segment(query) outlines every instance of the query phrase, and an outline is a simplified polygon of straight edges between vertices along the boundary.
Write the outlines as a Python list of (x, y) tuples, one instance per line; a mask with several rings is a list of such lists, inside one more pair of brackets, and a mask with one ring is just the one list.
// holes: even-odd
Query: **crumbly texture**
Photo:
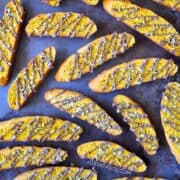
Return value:
[(23, 7), (21, 3), (21, 0), (12, 0), (6, 5), (2, 19), (0, 19), (0, 86), (5, 86), (9, 82), (11, 69), (12, 66), (14, 61), (14, 56), (16, 49), (20, 31), (22, 22), (23, 22), (24, 12)]
[(146, 166), (144, 162), (137, 156), (135, 154), (128, 151), (119, 145), (111, 142), (105, 141), (93, 141), (91, 142), (85, 143), (81, 145), (78, 146), (77, 150), (78, 154), (80, 157), (98, 161), (104, 163), (108, 164), (109, 165), (113, 165), (122, 168), (126, 170), (137, 172), (143, 172), (146, 170)]
[(97, 174), (95, 170), (86, 169), (74, 167), (65, 167), (61, 166), (63, 167), (56, 167), (42, 168), (36, 169), (29, 171), (26, 172), (21, 174), (14, 179), (17, 180), (27, 180), (31, 179), (36, 180), (42, 179), (43, 180), (51, 180), (49, 179), (60, 180), (64, 179), (69, 180), (73, 179), (76, 180), (97, 180)]
[(67, 158), (67, 152), (59, 148), (60, 149), (56, 149), (48, 147), (44, 147), (28, 146), (20, 146), (22, 147), (17, 147), (1, 149), (0, 152), (0, 170), (19, 168), (22, 167), (37, 166), (39, 167), (48, 164), (56, 164), (63, 161)]
[(8, 94), (8, 103), (10, 108), (14, 110), (19, 110), (27, 101), (31, 96), (37, 89), (40, 84), (45, 78), (49, 72), (53, 67), (55, 60), (56, 51), (54, 47), (51, 47), (47, 48), (42, 52), (36, 56), (28, 63), (27, 67), (22, 70), (18, 75), (17, 77), (12, 83), (9, 89)]
[(178, 69), (178, 67), (176, 66), (172, 60), (169, 60), (161, 58), (147, 58), (145, 59), (138, 59), (125, 63), (120, 64), (113, 67), (102, 72), (89, 82), (89, 86), (93, 91), (101, 93), (105, 93), (113, 91), (120, 89), (126, 89), (132, 86), (138, 85), (156, 80), (165, 78), (175, 75)]
[(150, 39), (154, 42), (159, 45), (166, 50), (176, 56), (180, 56), (180, 35), (173, 26), (169, 22), (152, 11), (148, 9), (143, 8), (135, 4), (134, 4), (129, 0), (104, 0), (103, 3), (105, 10), (111, 15), (115, 17), (119, 20), (143, 35)]
[(158, 148), (159, 147), (157, 138), (156, 133), (148, 117), (148, 116), (140, 106), (140, 105), (135, 102), (128, 97), (123, 95), (116, 95), (113, 100), (113, 104), (116, 108), (117, 113), (120, 113), (122, 116), (124, 121), (128, 123), (130, 127), (130, 128), (134, 133), (136, 136), (136, 140), (140, 142), (148, 154), (152, 155), (156, 153)]
[(158, 178), (152, 177), (154, 178), (144, 177), (124, 177), (120, 178), (112, 179), (114, 180), (166, 180), (162, 178)]
[(172, 9), (172, 10), (179, 11), (180, 11), (180, 1), (178, 0), (152, 0), (154, 1), (168, 7)]
[(25, 117), (21, 117), (12, 119), (8, 121), (6, 121), (0, 122), (0, 140), (1, 142), (8, 141), (38, 141), (44, 142), (45, 141), (74, 141), (78, 140), (80, 135), (82, 132), (82, 128), (79, 126), (69, 121), (67, 121), (56, 118), (45, 116), (29, 116)]
[(116, 136), (121, 134), (122, 131), (120, 126), (106, 113), (103, 109), (92, 100), (84, 95), (74, 91), (59, 89), (51, 89), (45, 93), (45, 99), (51, 104), (62, 111), (64, 111), (70, 114), (71, 114), (72, 117), (76, 117), (93, 125), (105, 132), (112, 135)]
[(55, 7), (60, 5), (61, 0), (39, 0), (42, 2), (48, 5)]
[(77, 79), (81, 78), (84, 74), (91, 72), (93, 72), (93, 68), (94, 69), (113, 58), (115, 58), (118, 54), (122, 54), (123, 53), (135, 44), (135, 40), (134, 36), (125, 32), (123, 33), (115, 33), (109, 34), (105, 36), (100, 37), (94, 40), (85, 46), (79, 49), (76, 54), (73, 54), (65, 60), (59, 68), (59, 69), (55, 76), (56, 80), (60, 82), (66, 82)]
[(97, 5), (99, 2), (99, 0), (82, 0), (83, 2), (89, 5)]
[(58, 36), (63, 37), (69, 37), (88, 38), (94, 34), (97, 30), (97, 27), (94, 21), (85, 15), (73, 12), (55, 12), (57, 13), (40, 14), (31, 19), (26, 27), (26, 34), (29, 36), (50, 36), (54, 37)]
[(162, 124), (163, 126), (166, 138), (169, 145), (172, 153), (175, 157), (178, 163), (180, 163), (180, 83), (176, 82), (169, 82), (167, 86), (165, 91), (162, 97), (161, 104), (161, 112), (160, 110)]

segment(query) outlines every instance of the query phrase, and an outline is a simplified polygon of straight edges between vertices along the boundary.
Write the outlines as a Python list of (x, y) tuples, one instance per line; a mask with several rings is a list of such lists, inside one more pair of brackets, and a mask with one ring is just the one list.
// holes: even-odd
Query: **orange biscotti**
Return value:
[(28, 180), (32, 179), (53, 180), (51, 179), (58, 180), (63, 180), (61, 179), (68, 180), (72, 180), (70, 179), (79, 180), (97, 180), (97, 174), (95, 170), (86, 169), (74, 167), (66, 167), (62, 166), (60, 167), (51, 167), (35, 169), (30, 171), (28, 171), (19, 175), (14, 179), (17, 180)]
[(15, 51), (16, 51), (17, 44), (19, 36), (21, 25), (23, 21), (24, 13), (23, 7), (21, 1), (22, 0), (12, 0), (6, 5), (2, 19), (0, 19), (0, 86), (6, 86), (9, 81), (11, 68), (13, 64)]
[(94, 21), (85, 15), (73, 12), (55, 12), (57, 13), (40, 14), (31, 19), (26, 27), (26, 34), (29, 36), (50, 36), (54, 37), (58, 36), (63, 37), (72, 37), (87, 38), (91, 36), (97, 31), (97, 27)]
[(158, 144), (158, 140), (156, 134), (156, 133), (152, 125), (148, 116), (140, 106), (140, 105), (135, 102), (128, 97), (124, 95), (118, 95), (114, 97), (113, 102), (113, 106), (115, 106), (117, 110), (116, 110), (123, 118), (123, 120), (129, 124), (131, 130), (133, 131), (136, 136), (137, 141), (139, 141), (148, 154), (152, 155), (156, 153), (159, 146)]
[(39, 54), (32, 59), (28, 64), (27, 67), (22, 70), (18, 75), (11, 85), (8, 92), (8, 103), (10, 108), (14, 110), (17, 110), (21, 108), (27, 101), (30, 97), (37, 89), (40, 84), (45, 78), (49, 72), (53, 67), (55, 60), (56, 51), (54, 47), (51, 47), (44, 49), (44, 51)]
[(63, 0), (39, 0), (42, 2), (48, 5), (52, 6), (56, 7), (54, 6), (59, 6), (61, 1)]
[(146, 170), (146, 166), (144, 162), (137, 156), (135, 154), (128, 151), (119, 145), (111, 142), (105, 141), (91, 141), (78, 146), (77, 151), (78, 155), (82, 158), (90, 159), (91, 160), (95, 160), (104, 163), (122, 168), (126, 170), (137, 172), (143, 172)]
[(84, 2), (89, 5), (97, 5), (99, 2), (99, 0), (81, 0)]
[(175, 75), (178, 69), (178, 68), (174, 63), (172, 60), (169, 60), (161, 58), (148, 58), (144, 59), (138, 59), (125, 63), (120, 64), (113, 67), (109, 69), (104, 71), (98, 75), (92, 80), (90, 81), (89, 86), (93, 91), (101, 93), (105, 93), (113, 91), (120, 89), (128, 88), (132, 86), (138, 85), (156, 80), (169, 77)]
[(124, 32), (125, 33), (114, 33), (103, 36), (96, 39), (91, 42), (78, 50), (77, 53), (73, 54), (66, 59), (59, 68), (59, 69), (55, 76), (56, 80), (60, 82), (66, 82), (77, 79), (81, 78), (84, 74), (91, 72), (93, 72), (93, 68), (94, 69), (113, 58), (114, 58), (119, 54), (125, 53), (124, 52), (135, 44), (135, 40), (134, 36), (128, 33)]
[(166, 138), (169, 145), (172, 153), (175, 157), (178, 163), (180, 164), (180, 83), (176, 82), (171, 82), (169, 83), (168, 83), (165, 91), (162, 97), (161, 104), (161, 112), (160, 110), (162, 124), (163, 126)]
[(138, 32), (142, 34), (169, 52), (176, 56), (180, 56), (180, 35), (173, 26), (169, 22), (152, 11), (148, 9), (143, 8), (133, 3), (129, 0), (103, 0), (103, 4), (105, 9), (108, 13), (116, 18), (130, 27), (134, 29)]
[(64, 111), (70, 114), (71, 114), (72, 117), (76, 117), (93, 125), (105, 132), (115, 136), (120, 135), (122, 131), (120, 126), (106, 113), (103, 109), (92, 100), (84, 95), (77, 92), (63, 89), (51, 89), (45, 93), (45, 97), (46, 101), (62, 111)]
[(45, 141), (74, 141), (78, 140), (80, 135), (82, 132), (82, 128), (79, 126), (69, 121), (67, 121), (56, 118), (45, 116), (28, 116), (26, 117), (22, 117), (16, 118), (6, 121), (0, 122), (0, 140), (1, 142), (8, 141), (38, 141), (44, 142)]
[(11, 169), (23, 167), (33, 166), (37, 166), (39, 167), (48, 164), (56, 164), (63, 161), (68, 157), (67, 152), (59, 148), (60, 149), (56, 149), (48, 147), (44, 147), (28, 146), (20, 146), (22, 147), (5, 148), (0, 150), (0, 170)]

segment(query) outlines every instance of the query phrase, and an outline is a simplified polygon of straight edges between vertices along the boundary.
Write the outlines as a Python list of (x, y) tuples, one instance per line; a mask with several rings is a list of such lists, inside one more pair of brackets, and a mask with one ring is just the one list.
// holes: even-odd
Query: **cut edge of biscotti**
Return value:
[(55, 7), (59, 6), (61, 2), (61, 0), (41, 0), (39, 1), (50, 6)]
[(81, 0), (88, 5), (94, 6), (98, 4), (99, 2), (99, 0)]

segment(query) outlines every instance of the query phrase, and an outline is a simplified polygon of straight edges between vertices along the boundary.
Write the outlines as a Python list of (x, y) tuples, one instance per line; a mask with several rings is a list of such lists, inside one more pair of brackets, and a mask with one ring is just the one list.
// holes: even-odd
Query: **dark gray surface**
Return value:
[[(77, 155), (75, 150), (77, 145), (90, 140), (108, 140), (118, 143), (140, 155), (148, 164), (148, 170), (141, 175), (152, 177), (163, 177), (169, 179), (176, 179), (180, 178), (180, 169), (170, 151), (164, 136), (160, 119), (159, 111), (160, 107), (160, 100), (166, 84), (170, 81), (180, 81), (180, 74), (166, 80), (161, 80), (131, 88), (103, 95), (94, 93), (87, 86), (90, 79), (103, 70), (115, 64), (136, 58), (151, 57), (157, 57), (172, 58), (179, 66), (178, 58), (173, 56), (144, 37), (122, 24), (118, 22), (112, 17), (105, 13), (101, 4), (95, 7), (88, 6), (82, 3), (81, 0), (65, 0), (60, 7), (55, 8), (49, 7), (39, 2), (39, 0), (23, 0), (26, 12), (24, 25), (27, 24), (28, 20), (39, 13), (45, 13), (59, 11), (73, 11), (83, 13), (94, 19), (98, 26), (98, 31), (94, 36), (87, 40), (80, 39), (58, 38), (55, 39), (46, 37), (40, 38), (37, 37), (27, 38), (23, 30), (16, 56), (16, 59), (12, 76), (11, 81), (7, 87), (0, 87), (0, 120), (6, 120), (14, 117), (30, 115), (49, 115), (66, 119), (76, 122), (84, 128), (84, 133), (78, 142), (74, 143), (49, 142), (41, 143), (36, 142), (16, 143), (11, 142), (7, 143), (0, 143), (0, 148), (17, 145), (35, 145), (42, 146), (63, 147), (68, 150), (70, 156), (67, 161), (58, 165), (69, 165), (73, 163), (75, 166), (90, 168), (92, 167), (87, 160), (80, 160)], [(58, 67), (63, 61), (63, 60), (80, 47), (95, 38), (115, 31), (120, 32), (126, 31), (135, 35), (137, 41), (136, 45), (124, 54), (100, 67), (92, 74), (87, 75), (81, 79), (70, 83), (57, 83), (54, 78), (54, 75)], [(71, 119), (70, 116), (65, 113), (59, 111), (46, 103), (43, 97), (45, 91), (53, 87), (67, 88), (79, 91), (87, 95), (92, 98), (108, 112), (117, 122), (123, 126), (124, 133), (120, 136), (116, 137), (112, 137), (89, 125), (88, 124), (77, 119)], [(9, 109), (6, 98), (7, 98), (7, 92), (10, 84), (22, 68), (25, 67), (30, 59), (46, 47), (51, 45), (55, 46), (57, 50), (57, 55), (55, 67), (38, 91), (31, 99), (25, 107), (19, 111), (13, 111)], [(128, 126), (124, 123), (122, 123), (122, 119), (115, 113), (115, 109), (112, 109), (112, 97), (119, 93), (121, 93), (129, 96), (141, 104), (149, 115), (155, 127), (158, 136), (160, 147), (156, 155), (152, 156), (148, 156), (143, 150), (135, 141), (135, 137), (129, 130)], [(153, 10), (168, 20), (180, 31), (180, 14), (169, 9), (152, 2), (151, 0), (136, 0), (137, 3)], [(94, 164), (95, 168), (99, 174), (99, 178), (104, 180), (123, 175), (124, 172), (119, 169), (113, 170), (106, 167), (98, 167)], [(4, 171), (0, 172), (0, 180), (10, 180), (15, 176), (21, 172), (24, 172), (28, 168), (19, 168), (21, 169)], [(2, 16), (5, 5), (9, 0), (0, 0), (0, 16)]]

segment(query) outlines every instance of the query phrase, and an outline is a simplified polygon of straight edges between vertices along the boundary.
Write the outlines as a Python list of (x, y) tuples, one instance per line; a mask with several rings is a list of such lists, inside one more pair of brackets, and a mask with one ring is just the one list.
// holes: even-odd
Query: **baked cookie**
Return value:
[(119, 20), (143, 35), (150, 39), (157, 44), (169, 52), (176, 56), (180, 56), (180, 35), (173, 26), (169, 22), (152, 11), (148, 9), (143, 8), (135, 4), (134, 4), (129, 0), (104, 0), (103, 3), (105, 10), (111, 15), (115, 17)]
[(92, 80), (90, 81), (89, 86), (93, 91), (101, 93), (105, 93), (113, 91), (120, 89), (128, 88), (132, 86), (139, 85), (145, 83), (175, 75), (178, 69), (178, 68), (174, 63), (172, 60), (168, 60), (161, 58), (147, 58), (145, 59), (138, 59), (125, 63), (120, 64), (102, 72), (98, 75)]
[(56, 118), (45, 116), (29, 116), (25, 117), (21, 117), (12, 119), (8, 121), (6, 121), (0, 122), (0, 140), (1, 142), (8, 141), (42, 141), (40, 142), (49, 141), (74, 141), (78, 140), (80, 135), (82, 132), (82, 128), (75, 124), (68, 121), (63, 120)]
[(166, 138), (169, 145), (172, 153), (175, 157), (178, 163), (180, 163), (180, 83), (176, 82), (169, 82), (167, 86), (165, 91), (162, 97), (161, 104), (161, 112), (160, 110), (162, 124), (163, 126)]
[(87, 38), (91, 36), (97, 31), (97, 27), (94, 21), (85, 15), (73, 12), (55, 12), (57, 13), (40, 14), (31, 19), (26, 27), (26, 33), (29, 37), (32, 36), (50, 36), (54, 37), (58, 36), (63, 37), (72, 37)]
[(116, 178), (112, 180), (166, 180), (162, 178), (156, 178), (152, 177), (154, 178), (144, 177), (124, 177), (120, 178)]
[(156, 153), (158, 148), (159, 147), (157, 138), (156, 133), (148, 117), (148, 116), (140, 106), (140, 105), (135, 102), (128, 97), (123, 95), (118, 95), (114, 97), (113, 102), (113, 106), (115, 106), (117, 110), (117, 113), (120, 113), (122, 116), (124, 121), (128, 123), (130, 127), (130, 128), (134, 133), (136, 135), (137, 141), (139, 141), (142, 145), (148, 154), (152, 155)]
[(180, 1), (178, 0), (152, 0), (154, 1), (168, 7), (172, 9), (172, 10), (179, 11), (180, 11)]
[(0, 19), (0, 86), (6, 86), (9, 81), (11, 69), (14, 60), (14, 56), (16, 49), (18, 41), (20, 31), (23, 20), (24, 14), (23, 6), (21, 2), (21, 0), (12, 0), (6, 5), (2, 19)]
[(36, 169), (29, 171), (26, 172), (21, 174), (14, 179), (17, 180), (28, 180), (33, 179), (51, 180), (51, 179), (58, 180), (64, 179), (69, 180), (73, 179), (76, 180), (97, 180), (97, 174), (95, 170), (86, 169), (74, 167), (49, 167), (45, 168), (42, 168)]
[(55, 6), (59, 6), (61, 1), (62, 0), (39, 0), (42, 2), (48, 5), (55, 7)]
[(99, 2), (99, 0), (82, 0), (83, 2), (89, 5), (97, 5)]
[(71, 114), (72, 118), (76, 117), (93, 125), (105, 132), (115, 136), (120, 135), (122, 131), (120, 126), (106, 113), (103, 109), (92, 100), (84, 95), (77, 92), (68, 90), (60, 89), (51, 89), (45, 93), (45, 97), (46, 101), (62, 111), (64, 111), (70, 114)]
[(49, 72), (53, 67), (55, 60), (56, 51), (54, 47), (50, 47), (45, 49), (44, 50), (44, 51), (39, 54), (35, 57), (28, 63), (27, 67), (22, 70), (18, 75), (11, 85), (8, 92), (8, 103), (10, 108), (14, 110), (19, 110), (27, 101), (30, 97), (37, 89), (40, 84), (45, 78)]
[(59, 148), (60, 149), (56, 149), (48, 147), (44, 147), (28, 146), (20, 146), (22, 147), (5, 148), (0, 150), (0, 170), (11, 169), (23, 167), (34, 166), (38, 166), (38, 167), (42, 166), (46, 164), (56, 164), (63, 161), (68, 157), (67, 152)]
[(121, 54), (134, 45), (135, 41), (135, 40), (134, 36), (125, 32), (123, 33), (114, 33), (104, 36), (98, 38), (78, 50), (76, 54), (73, 54), (64, 61), (55, 76), (56, 80), (60, 82), (66, 82), (77, 79), (81, 78), (81, 76), (87, 73), (92, 72), (93, 72), (93, 68), (94, 69), (113, 58), (114, 58), (119, 54)]
[(85, 158), (98, 161), (106, 164), (116, 166), (130, 171), (139, 172), (143, 172), (146, 170), (146, 166), (144, 162), (137, 156), (135, 154), (128, 151), (119, 145), (111, 142), (105, 141), (91, 141), (93, 142), (88, 142), (78, 146), (77, 150), (78, 154), (81, 158)]

